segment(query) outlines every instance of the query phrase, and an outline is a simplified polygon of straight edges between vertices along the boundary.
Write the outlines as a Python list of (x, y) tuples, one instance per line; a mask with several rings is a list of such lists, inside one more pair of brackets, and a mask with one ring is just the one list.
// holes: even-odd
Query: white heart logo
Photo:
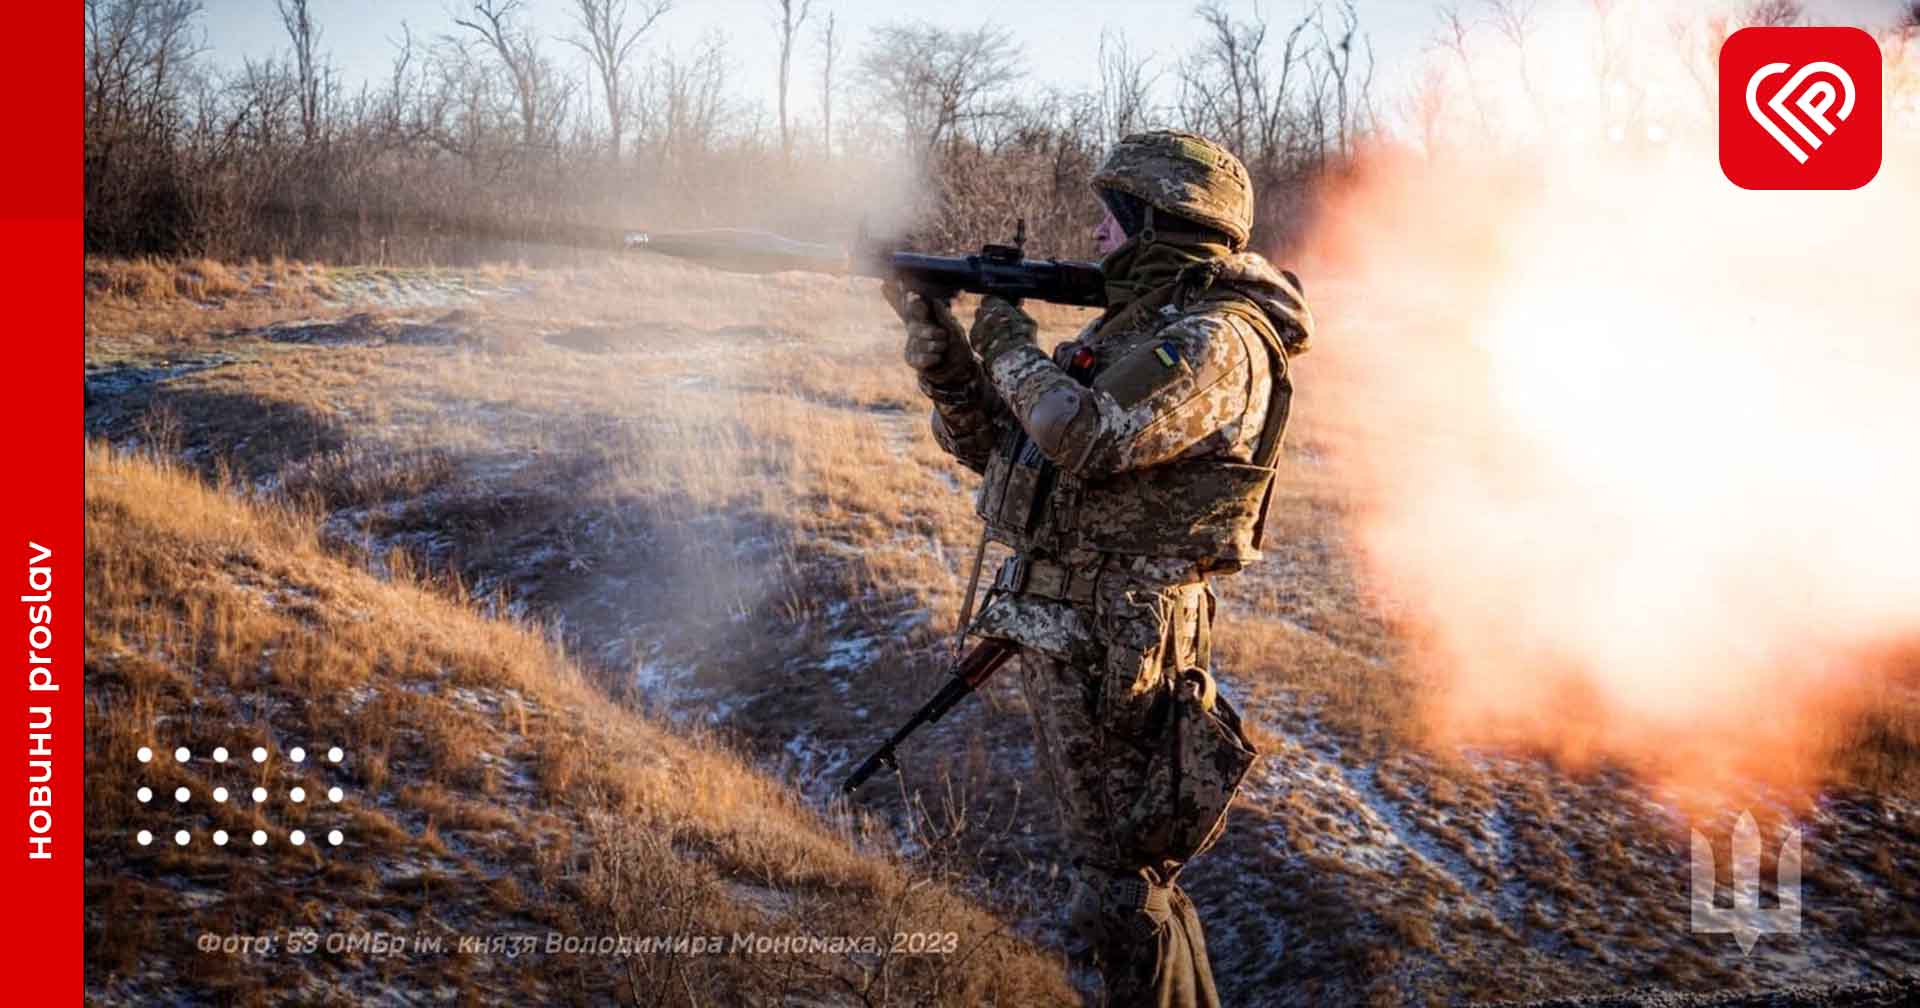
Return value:
[[(1759, 98), (1760, 88), (1767, 80), (1792, 69), (1789, 63), (1775, 62), (1763, 66), (1750, 77), (1746, 87), (1746, 104), (1751, 115), (1798, 163), (1805, 164), (1809, 158), (1809, 150), (1817, 150), (1839, 128), (1834, 119), (1844, 122), (1854, 111), (1856, 95), (1853, 81), (1844, 69), (1831, 62), (1817, 61), (1805, 65), (1772, 94), (1763, 107)], [(1806, 142), (1805, 150), (1781, 128), (1782, 122)], [(1821, 79), (1807, 84), (1807, 79), (1817, 73), (1829, 74), (1834, 80)], [(1787, 105), (1789, 99), (1802, 115), (1797, 115)], [(1832, 119), (1828, 115), (1837, 102), (1840, 106)], [(1809, 121), (1822, 132), (1818, 135), (1807, 125)], [(1844, 94), (1835, 90), (1836, 80)]]

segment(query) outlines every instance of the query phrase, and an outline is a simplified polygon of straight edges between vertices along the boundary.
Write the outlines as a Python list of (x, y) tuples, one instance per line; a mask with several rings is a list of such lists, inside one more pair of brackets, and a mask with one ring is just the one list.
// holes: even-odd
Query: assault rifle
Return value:
[(1010, 300), (1030, 299), (1081, 307), (1105, 307), (1104, 280), (1095, 262), (1025, 258), (1026, 228), (1022, 219), (1010, 244), (985, 244), (977, 254), (946, 256), (874, 248), (864, 240), (851, 252), (835, 246), (803, 242), (760, 231), (725, 229), (664, 233), (633, 233), (626, 236), (626, 249), (684, 258), (734, 272), (767, 273), (791, 270), (895, 278), (904, 288), (932, 299), (949, 299), (959, 292), (994, 295)]
[(851, 794), (882, 768), (898, 770), (895, 752), (898, 745), (923, 725), (936, 722), (960, 701), (983, 685), (1018, 649), (1005, 641), (988, 639), (978, 643), (953, 667), (951, 680), (851, 774), (842, 786), (842, 793)]
[[(895, 748), (922, 725), (935, 722), (962, 699), (976, 690), (1002, 665), (1018, 651), (1017, 646), (1006, 641), (987, 639), (977, 644), (955, 663), (952, 680), (856, 769), (843, 786), (843, 793), (850, 794), (882, 767), (898, 770)], [(1030, 439), (1023, 434), (1013, 453), (1037, 470), (1040, 489), (1037, 496), (1042, 499), (1048, 497), (1057, 472), (1054, 463), (1044, 457)], [(966, 600), (957, 623), (962, 640), (972, 619), (974, 597), (988, 536), (984, 527), (975, 552)], [(1066, 371), (1071, 378), (1084, 385), (1091, 381), (1094, 356), (1084, 348), (1072, 356)]]

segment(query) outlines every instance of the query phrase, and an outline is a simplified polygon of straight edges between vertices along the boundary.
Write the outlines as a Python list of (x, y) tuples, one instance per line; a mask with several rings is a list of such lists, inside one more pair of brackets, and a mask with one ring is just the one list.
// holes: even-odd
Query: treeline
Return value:
[(766, 0), (779, 55), (776, 109), (754, 99), (720, 34), (684, 50), (649, 45), (663, 19), (685, 16), (670, 0), (565, 0), (570, 29), (556, 35), (537, 30), (522, 0), (461, 0), (443, 25), (404, 28), (381, 78), (348, 87), (324, 46), (325, 29), (308, 0), (277, 0), (285, 45), (218, 66), (205, 49), (201, 0), (86, 0), (86, 247), (93, 253), (321, 258), (338, 261), (449, 261), (485, 257), (539, 258), (539, 249), (605, 243), (621, 228), (751, 225), (844, 240), (859, 228), (949, 249), (1002, 239), (1016, 216), (1027, 219), (1035, 248), (1082, 254), (1098, 211), (1084, 182), (1113, 139), (1140, 128), (1179, 126), (1222, 139), (1246, 159), (1261, 197), (1257, 241), (1279, 246), (1297, 233), (1304, 192), (1375, 126), (1371, 50), (1351, 0), (1328, 0), (1280, 23), (1236, 15), (1215, 1), (1192, 10), (1192, 47), (1163, 66), (1116, 31), (1103, 36), (1094, 80), (1080, 91), (1037, 88), (1026, 55), (1004, 27), (956, 30), (903, 20), (849, 40), (825, 0)]

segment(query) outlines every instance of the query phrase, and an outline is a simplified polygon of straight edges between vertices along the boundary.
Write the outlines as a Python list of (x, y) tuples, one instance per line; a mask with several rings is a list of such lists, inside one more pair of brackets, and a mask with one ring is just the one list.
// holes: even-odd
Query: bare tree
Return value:
[(878, 101), (883, 115), (891, 116), (917, 149), (929, 153), (942, 142), (957, 143), (964, 127), (1002, 116), (1008, 111), (999, 103), (1005, 89), (1022, 75), (1020, 50), (1006, 30), (988, 26), (958, 33), (926, 23), (896, 23), (879, 27), (861, 62), (862, 74)]
[(90, 247), (111, 247), (128, 252), (171, 251), (185, 240), (192, 225), (182, 193), (191, 174), (185, 170), (178, 141), (184, 125), (192, 119), (189, 104), (200, 43), (193, 26), (202, 9), (198, 0), (87, 0), (85, 7), (85, 111), (83, 147), (86, 240)]
[(316, 142), (322, 113), (322, 89), (327, 72), (314, 51), (320, 34), (311, 17), (308, 0), (276, 0), (277, 8), (293, 48), (294, 73), (303, 144), (310, 147)]
[[(949, 246), (1002, 235), (1016, 216), (1026, 218), (1035, 243), (1064, 250), (1085, 240), (1099, 209), (1084, 187), (1104, 145), (1165, 120), (1233, 143), (1254, 173), (1260, 240), (1268, 246), (1300, 231), (1318, 179), (1373, 125), (1367, 96), (1370, 54), (1350, 2), (1315, 0), (1323, 15), (1266, 23), (1224, 0), (1200, 8), (1202, 41), (1180, 61), (1161, 60), (1115, 32), (1100, 39), (1099, 79), (1078, 90), (1023, 87), (1022, 55), (1007, 30), (895, 22), (849, 44), (827, 2), (796, 0), (770, 11), (786, 50), (786, 105), (777, 134), (774, 103), (752, 104), (717, 32), (693, 47), (645, 54), (672, 0), (567, 0), (568, 21), (553, 38), (537, 25), (531, 0), (459, 0), (438, 33), (398, 35), (390, 69), (354, 92), (339, 85), (312, 0), (275, 0), (291, 44), (236, 55), (228, 71), (196, 59), (201, 0), (87, 0), (87, 248), (112, 254), (286, 255), (402, 262), (498, 253), (475, 243), (526, 242), (572, 229), (604, 228), (617, 214), (664, 225), (838, 221), (850, 197), (893, 193), (885, 226), (912, 224), (914, 239)], [(836, 161), (833, 172), (795, 171), (777, 193), (764, 184), (769, 171), (813, 155), (804, 92), (818, 86), (824, 157), (846, 144), (884, 153)], [(1172, 82), (1180, 91), (1158, 106), (1159, 88)], [(1416, 111), (1423, 125), (1438, 119), (1438, 107)]]
[(1444, 70), (1439, 66), (1429, 63), (1405, 103), (1406, 117), (1416, 130), (1423, 151), (1429, 158), (1440, 154), (1444, 140), (1444, 122), (1446, 115), (1447, 87)]
[(1491, 133), (1492, 125), (1485, 101), (1482, 96), (1469, 45), (1471, 26), (1459, 7), (1455, 5), (1441, 8), (1441, 37), (1439, 45), (1454, 57), (1462, 74), (1483, 136)]
[(454, 22), (478, 35), (492, 51), (507, 76), (517, 108), (519, 143), (527, 148), (549, 144), (557, 140), (559, 121), (563, 118), (572, 86), (542, 54), (536, 37), (518, 24), (513, 15), (522, 8), (522, 0), (474, 0), (471, 18), (456, 18)]
[(143, 128), (161, 126), (178, 112), (181, 88), (200, 49), (191, 27), (203, 9), (200, 0), (87, 0), (85, 5), (86, 85), (87, 123), (89, 130), (137, 125)]
[(1276, 60), (1269, 65), (1268, 25), (1257, 13), (1249, 21), (1237, 21), (1218, 0), (1209, 0), (1195, 12), (1208, 29), (1200, 45), (1182, 64), (1180, 74), (1182, 116), (1191, 128), (1218, 137), (1246, 160), (1256, 176), (1272, 179), (1288, 156), (1294, 116), (1294, 88), (1307, 58), (1302, 35), (1316, 23), (1317, 11), (1309, 11), (1287, 31)]
[(1535, 27), (1539, 0), (1487, 0), (1491, 22), (1498, 33), (1514, 47), (1517, 57), (1521, 86), (1537, 116), (1542, 114), (1539, 96), (1532, 81), (1528, 50), (1528, 43)]
[(830, 160), (833, 155), (833, 127), (834, 77), (838, 54), (837, 17), (834, 12), (828, 11), (821, 25), (819, 40), (822, 55), (820, 80), (823, 123), (823, 155)]
[(421, 69), (414, 36), (410, 26), (403, 21), (401, 25), (401, 38), (390, 40), (395, 49), (386, 84), (373, 103), (369, 116), (375, 144), (383, 150), (411, 149), (428, 141), (443, 128), (447, 112), (447, 98), (444, 93), (428, 87), (426, 76)]
[[(1331, 98), (1335, 151), (1343, 157), (1351, 152), (1355, 134), (1369, 127), (1371, 111), (1369, 95), (1374, 63), (1370, 40), (1359, 32), (1359, 22), (1354, 0), (1340, 0), (1340, 23), (1331, 35), (1327, 29), (1323, 11), (1315, 11), (1315, 25), (1320, 41), (1318, 53), (1320, 67), (1318, 76), (1330, 86), (1316, 88), (1316, 92)], [(1354, 59), (1356, 38), (1364, 54), (1360, 79), (1355, 79)], [(1316, 109), (1314, 120), (1323, 126), (1329, 117)], [(1323, 157), (1327, 146), (1323, 135), (1316, 147)]]
[(1090, 198), (1085, 183), (1094, 171), (1101, 153), (1099, 133), (1102, 112), (1096, 92), (1068, 93), (1050, 90), (1024, 98), (1004, 116), (996, 118), (974, 142), (946, 149), (931, 169), (941, 199), (922, 227), (924, 240), (947, 247), (972, 245), (987, 237), (1003, 240), (1018, 218), (1026, 220), (1031, 235), (1051, 249), (1067, 250), (1088, 238), (1098, 220), (1098, 202)]
[(1370, 43), (1360, 28), (1357, 6), (1349, 0), (1336, 0), (1332, 15), (1317, 3), (1279, 33), (1256, 11), (1244, 19), (1234, 16), (1220, 0), (1210, 0), (1195, 9), (1204, 29), (1199, 42), (1180, 62), (1177, 111), (1184, 126), (1223, 141), (1245, 161), (1256, 193), (1255, 239), (1271, 247), (1300, 237), (1314, 185), (1330, 164), (1343, 162), (1362, 133), (1373, 128), (1371, 93), (1373, 58)]
[(1162, 73), (1158, 71), (1150, 73), (1151, 57), (1134, 55), (1125, 33), (1115, 30), (1102, 32), (1099, 51), (1100, 80), (1098, 96), (1100, 111), (1098, 127), (1102, 144), (1110, 144), (1143, 128), (1149, 115), (1148, 101)]
[(301, 114), (302, 86), (296, 74), (275, 59), (256, 60), (249, 58), (243, 60), (239, 73), (225, 86), (231, 103), (226, 114), (226, 133), (259, 150), (270, 150), (278, 153), (288, 147), (287, 122)]
[(439, 98), (441, 114), (428, 133), (428, 144), (437, 151), (456, 156), (473, 178), (496, 177), (506, 167), (501, 152), (511, 146), (517, 129), (510, 113), (499, 111), (500, 75), (472, 51), (466, 39), (442, 37), (430, 52), (424, 71), (424, 88)]
[(784, 162), (791, 159), (791, 139), (788, 106), (791, 61), (795, 37), (810, 14), (812, 0), (799, 0), (797, 9), (794, 0), (773, 0), (780, 16), (774, 23), (779, 42), (778, 85), (778, 110), (782, 157)]
[(682, 57), (669, 53), (659, 58), (649, 72), (647, 84), (656, 167), (684, 179), (692, 176), (702, 160), (713, 151), (731, 110), (725, 91), (730, 69), (722, 36), (709, 32), (690, 56)]
[(1800, 25), (1805, 19), (1804, 5), (1798, 0), (1755, 0), (1742, 13), (1742, 20), (1750, 26), (1769, 27), (1788, 27)]
[(631, 13), (628, 0), (576, 0), (573, 15), (581, 33), (567, 37), (566, 41), (586, 55), (600, 83), (609, 126), (609, 155), (616, 163), (622, 157), (624, 132), (630, 117), (628, 102), (632, 85), (629, 65), (635, 43), (672, 7), (672, 0), (642, 0), (637, 17)]

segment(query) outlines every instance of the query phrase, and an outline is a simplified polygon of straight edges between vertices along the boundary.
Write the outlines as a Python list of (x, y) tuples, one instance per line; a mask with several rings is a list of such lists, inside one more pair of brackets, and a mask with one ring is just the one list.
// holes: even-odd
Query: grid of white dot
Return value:
[[(136, 752), (136, 758), (141, 764), (150, 763), (155, 755), (151, 747), (141, 745)], [(225, 746), (216, 746), (211, 753), (211, 757), (215, 762), (224, 763), (230, 758), (230, 752)], [(303, 746), (294, 746), (288, 752), (288, 758), (295, 763), (304, 762), (307, 754)], [(344, 759), (344, 750), (337, 745), (327, 749), (326, 757), (329, 762), (338, 763)], [(174, 750), (174, 757), (177, 763), (191, 762), (192, 754), (188, 747), (182, 746)], [(269, 755), (265, 747), (256, 746), (249, 753), (255, 763), (264, 763)]]
[[(135, 752), (136, 759), (143, 764), (150, 763), (154, 757), (153, 748), (141, 745)], [(185, 764), (192, 760), (192, 752), (187, 746), (175, 748), (173, 755), (177, 763)], [(334, 745), (325, 753), (327, 761), (337, 764), (344, 760), (344, 749)], [(150, 830), (142, 829), (136, 833), (135, 840), (142, 847), (150, 846), (155, 838)], [(293, 763), (304, 763), (307, 754), (303, 747), (296, 746), (289, 749), (288, 756)], [(293, 803), (304, 803), (307, 793), (303, 787), (296, 786), (290, 789), (288, 797)], [(191, 843), (191, 832), (181, 828), (174, 833), (175, 845), (186, 846)], [(337, 828), (325, 834), (329, 845), (338, 846), (344, 842), (344, 833)], [(215, 762), (225, 763), (231, 753), (223, 746), (216, 746), (210, 755)], [(307, 835), (300, 829), (290, 831), (288, 838), (292, 846), (303, 846)], [(338, 803), (344, 799), (344, 790), (338, 786), (331, 786), (326, 793), (328, 801)], [(151, 801), (154, 792), (148, 786), (140, 786), (136, 792), (136, 799), (143, 804)], [(216, 846), (225, 846), (230, 838), (226, 830), (215, 830), (210, 838)], [(264, 763), (269, 755), (264, 747), (255, 746), (249, 754), (255, 763)], [(189, 788), (182, 786), (175, 789), (174, 795), (176, 802), (187, 803), (192, 796)], [(250, 792), (255, 803), (263, 803), (269, 798), (266, 788), (257, 786)], [(264, 846), (267, 841), (266, 831), (256, 829), (249, 836), (255, 846)], [(226, 787), (216, 787), (210, 792), (215, 802), (225, 802), (230, 795)]]

